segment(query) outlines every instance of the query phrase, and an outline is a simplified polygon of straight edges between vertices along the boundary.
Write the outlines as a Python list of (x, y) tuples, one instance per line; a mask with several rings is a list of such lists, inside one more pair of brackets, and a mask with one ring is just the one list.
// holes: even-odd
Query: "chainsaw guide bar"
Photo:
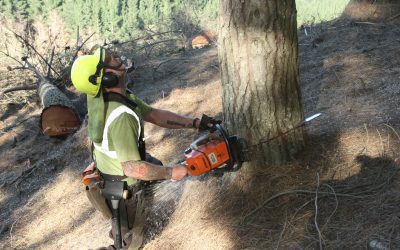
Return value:
[(219, 124), (215, 124), (216, 133), (211, 133), (201, 136), (190, 144), (190, 147), (184, 151), (185, 159), (184, 165), (188, 168), (189, 175), (198, 176), (211, 171), (218, 173), (231, 172), (239, 170), (243, 162), (246, 162), (250, 160), (250, 154), (256, 147), (275, 139), (305, 125), (308, 122), (320, 116), (322, 113), (318, 113), (309, 117), (297, 124), (287, 131), (277, 136), (260, 140), (256, 145), (247, 146), (245, 140), (235, 135), (229, 136), (225, 129)]

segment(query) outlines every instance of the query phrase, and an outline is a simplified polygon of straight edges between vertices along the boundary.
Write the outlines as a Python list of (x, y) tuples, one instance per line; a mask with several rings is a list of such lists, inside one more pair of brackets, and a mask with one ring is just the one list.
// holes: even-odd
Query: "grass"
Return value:
[(315, 24), (320, 23), (324, 21), (329, 21), (334, 19), (340, 16), (347, 4), (348, 4), (349, 0), (296, 0), (298, 15), (297, 21), (299, 26), (305, 24), (309, 24), (313, 23)]

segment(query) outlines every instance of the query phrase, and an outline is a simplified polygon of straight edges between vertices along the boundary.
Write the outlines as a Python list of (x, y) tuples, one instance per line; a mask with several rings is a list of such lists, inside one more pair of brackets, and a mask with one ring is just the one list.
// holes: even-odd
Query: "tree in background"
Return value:
[(29, 7), (28, 0), (17, 0), (19, 1), (15, 1), (14, 3), (16, 11), (16, 16), (21, 19), (24, 20), (28, 19), (29, 15), (29, 11), (28, 13)]
[[(65, 22), (68, 31), (72, 37), (76, 36), (76, 32), (79, 25), (79, 30), (81, 34), (96, 32), (103, 38), (114, 39), (127, 39), (139, 33), (146, 27), (150, 28), (154, 32), (161, 31), (176, 30), (176, 27), (181, 26), (180, 31), (185, 28), (194, 26), (199, 27), (208, 23), (216, 18), (217, 14), (217, 0), (190, 0), (186, 1), (182, 0), (20, 0), (16, 1), (8, 0), (0, 0), (0, 9), (3, 17), (12, 18), (19, 22), (26, 20), (45, 20), (50, 12), (58, 12)], [(185, 18), (179, 18), (182, 13)], [(187, 23), (178, 23), (183, 20)]]
[(43, 10), (42, 11), (43, 5), (44, 5), (42, 0), (29, 0), (28, 2), (29, 6), (28, 9), (29, 17), (31, 18), (35, 16), (38, 16), (42, 14)]
[(117, 0), (119, 1), (105, 1), (105, 5), (102, 5), (102, 12), (104, 13), (103, 18), (104, 16), (103, 25), (104, 23), (106, 33), (105, 34), (110, 36), (114, 36), (119, 33), (119, 29), (121, 26), (122, 21), (121, 10), (122, 5), (121, 0)]
[(138, 30), (140, 24), (139, 17), (138, 0), (126, 0), (123, 2), (122, 11), (122, 29), (123, 37), (121, 38), (130, 38), (134, 36), (136, 30)]
[[(303, 120), (303, 112), (299, 82), (298, 47), (296, 12), (295, 0), (242, 1), (238, 0), (230, 1), (220, 0), (220, 20), (219, 43), (218, 49), (223, 90), (223, 104), (224, 120), (230, 131), (236, 133), (251, 145), (258, 144), (261, 139), (275, 137), (289, 130)], [(302, 129), (297, 129), (292, 132), (278, 138), (258, 147), (259, 155), (252, 154), (258, 161), (257, 165), (252, 163), (251, 167), (259, 167), (260, 163), (269, 164), (277, 164), (290, 159), (304, 147), (304, 133)]]

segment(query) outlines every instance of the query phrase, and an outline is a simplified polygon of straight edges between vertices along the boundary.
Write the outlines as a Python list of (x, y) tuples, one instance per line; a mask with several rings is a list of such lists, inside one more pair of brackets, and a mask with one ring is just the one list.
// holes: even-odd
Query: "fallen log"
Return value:
[(70, 99), (58, 88), (46, 80), (41, 82), (38, 89), (38, 93), (43, 107), (40, 118), (40, 127), (43, 133), (48, 136), (53, 137), (62, 137), (70, 134), (76, 131), (80, 127), (81, 123), (75, 107)]

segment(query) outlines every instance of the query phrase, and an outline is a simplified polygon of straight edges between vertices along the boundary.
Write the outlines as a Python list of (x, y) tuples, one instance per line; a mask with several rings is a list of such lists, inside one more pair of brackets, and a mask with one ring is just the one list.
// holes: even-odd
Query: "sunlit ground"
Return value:
[(296, 0), (297, 13), (298, 17), (297, 22), (298, 22), (298, 26), (306, 24), (316, 24), (320, 23), (324, 21), (329, 21), (334, 19), (340, 16), (347, 4), (348, 4), (349, 0)]

